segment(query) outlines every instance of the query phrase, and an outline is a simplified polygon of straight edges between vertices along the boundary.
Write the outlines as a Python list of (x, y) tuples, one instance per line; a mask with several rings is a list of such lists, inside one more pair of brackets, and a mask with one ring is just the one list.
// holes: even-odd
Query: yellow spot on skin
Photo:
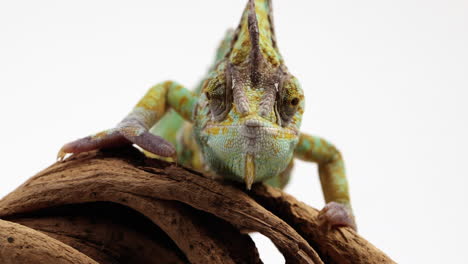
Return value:
[(254, 101), (256, 102), (260, 102), (262, 98), (262, 94), (258, 93), (255, 93), (253, 96)]
[(168, 89), (173, 83), (173, 81), (166, 81), (161, 85), (166, 89)]
[(125, 135), (132, 136), (138, 136), (140, 131), (136, 128), (130, 127), (125, 127), (123, 128), (121, 129), (123, 130), (120, 130), (121, 133)]
[(232, 139), (228, 139), (225, 144), (224, 147), (227, 148), (232, 148), (234, 146), (233, 141)]
[(220, 128), (218, 127), (208, 127), (206, 130), (207, 133), (213, 135), (218, 135), (220, 132)]
[(272, 149), (274, 153), (274, 154), (278, 154), (279, 152), (279, 150), (277, 146), (273, 145), (272, 148)]
[(250, 154), (246, 154), (245, 169), (245, 174), (244, 178), (246, 185), (246, 187), (249, 191), (251, 188), (251, 186), (255, 178), (255, 168), (254, 157)]
[(233, 119), (231, 115), (228, 115), (224, 121), (223, 120), (222, 125), (231, 125), (233, 123)]
[(94, 139), (99, 139), (103, 138), (108, 134), (107, 131), (104, 131), (100, 132), (96, 134), (95, 134), (91, 137)]
[(173, 162), (175, 161), (174, 158), (170, 157), (165, 157), (154, 154), (143, 149), (142, 152), (143, 152), (145, 156), (150, 158), (163, 160), (169, 162)]
[(165, 98), (161, 96), (166, 93), (162, 92), (165, 91), (167, 85), (165, 82), (162, 86), (162, 87), (158, 85), (158, 86), (151, 88), (144, 97), (140, 100), (136, 106), (137, 107), (139, 107), (160, 113), (164, 112)]
[(276, 139), (293, 139), (297, 138), (297, 135), (292, 132), (286, 131), (279, 131), (279, 133), (275, 135), (272, 136)]
[(185, 97), (182, 97), (179, 101), (179, 105), (183, 105), (187, 103), (188, 99), (188, 98), (184, 96)]

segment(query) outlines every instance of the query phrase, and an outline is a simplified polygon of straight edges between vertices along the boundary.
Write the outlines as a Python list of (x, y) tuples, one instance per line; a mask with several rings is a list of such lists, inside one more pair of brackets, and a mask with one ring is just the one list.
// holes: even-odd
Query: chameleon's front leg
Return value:
[(96, 149), (119, 146), (133, 143), (150, 152), (160, 156), (170, 157), (175, 155), (175, 150), (173, 146), (164, 139), (149, 132), (149, 129), (162, 117), (170, 106), (183, 117), (187, 120), (191, 120), (196, 98), (189, 90), (172, 81), (168, 81), (163, 83), (153, 86), (126, 117), (114, 128), (65, 144), (58, 153), (58, 160), (63, 159), (67, 153), (71, 153), (75, 154)]
[(321, 138), (301, 133), (298, 145), (295, 150), (295, 156), (302, 160), (315, 162), (318, 163), (320, 180), (326, 203), (326, 205), (321, 211), (319, 215), (321, 220), (325, 222), (330, 226), (349, 226), (356, 230), (356, 225), (350, 202), (348, 188), (348, 184), (345, 173), (344, 163), (340, 153), (332, 144)]

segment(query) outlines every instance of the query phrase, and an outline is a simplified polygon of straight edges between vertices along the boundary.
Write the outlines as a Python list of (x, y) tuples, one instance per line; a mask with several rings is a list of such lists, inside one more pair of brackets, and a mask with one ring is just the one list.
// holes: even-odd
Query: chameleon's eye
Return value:
[(290, 122), (294, 115), (297, 111), (299, 104), (299, 97), (289, 98), (288, 94), (284, 94), (282, 98), (279, 107), (280, 116), (284, 125), (286, 125)]
[(291, 105), (293, 106), (297, 106), (299, 103), (299, 98), (298, 97), (294, 97), (290, 102)]
[(232, 96), (227, 87), (225, 79), (220, 77), (216, 77), (207, 80), (204, 87), (205, 95), (208, 100), (208, 104), (210, 109), (211, 115), (214, 121), (222, 121), (226, 117), (230, 110), (232, 105)]
[(298, 109), (300, 105), (301, 101), (303, 97), (302, 92), (295, 78), (289, 78), (283, 82), (279, 90), (278, 110), (283, 126), (287, 125), (291, 121)]

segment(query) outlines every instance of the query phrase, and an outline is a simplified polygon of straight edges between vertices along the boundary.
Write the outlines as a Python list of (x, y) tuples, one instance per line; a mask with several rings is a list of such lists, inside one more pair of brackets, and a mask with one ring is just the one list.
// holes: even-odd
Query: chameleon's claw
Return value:
[(62, 146), (57, 155), (57, 160), (60, 162), (64, 161), (67, 154), (75, 154), (91, 150), (88, 145), (83, 143), (85, 142), (89, 142), (90, 138), (91, 137), (87, 137), (85, 138), (79, 139), (68, 143), (63, 146)]
[(60, 162), (65, 160), (65, 157), (68, 153), (67, 152), (63, 150), (63, 146), (59, 151), (57, 155), (57, 161), (59, 161)]
[(57, 155), (57, 161), (61, 162), (65, 160), (67, 155), (68, 154), (72, 154), (75, 152), (74, 149), (74, 145), (76, 145), (76, 142), (81, 140), (77, 140), (72, 142), (71, 142), (64, 145), (59, 151)]
[(357, 231), (355, 220), (350, 208), (340, 203), (334, 202), (329, 202), (319, 213), (319, 223), (323, 226), (328, 230), (332, 228), (342, 226), (349, 227)]
[(121, 135), (116, 129), (111, 129), (86, 137), (70, 142), (64, 145), (59, 151), (57, 155), (58, 161), (63, 161), (67, 154), (76, 154), (88, 151), (104, 148), (116, 147), (128, 144), (132, 144), (128, 140)]

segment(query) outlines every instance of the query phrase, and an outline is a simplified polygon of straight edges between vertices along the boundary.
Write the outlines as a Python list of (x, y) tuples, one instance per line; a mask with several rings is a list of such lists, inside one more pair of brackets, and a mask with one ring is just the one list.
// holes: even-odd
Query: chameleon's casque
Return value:
[(169, 81), (153, 86), (128, 115), (114, 128), (74, 141), (63, 146), (59, 153), (59, 159), (63, 159), (66, 153), (79, 153), (84, 151), (133, 143), (144, 149), (147, 155), (159, 157), (171, 157), (181, 164), (209, 174), (245, 183), (248, 190), (254, 182), (264, 182), (277, 187), (284, 187), (288, 180), (294, 157), (318, 163), (321, 182), (327, 204), (323, 211), (326, 220), (333, 225), (346, 225), (355, 227), (349, 200), (348, 187), (341, 155), (333, 145), (321, 138), (301, 133), (299, 130), (304, 109), (304, 95), (298, 80), (289, 72), (278, 49), (273, 22), (271, 0), (249, 0), (236, 30), (229, 30), (217, 51), (215, 61), (207, 76), (193, 92), (174, 82)]

